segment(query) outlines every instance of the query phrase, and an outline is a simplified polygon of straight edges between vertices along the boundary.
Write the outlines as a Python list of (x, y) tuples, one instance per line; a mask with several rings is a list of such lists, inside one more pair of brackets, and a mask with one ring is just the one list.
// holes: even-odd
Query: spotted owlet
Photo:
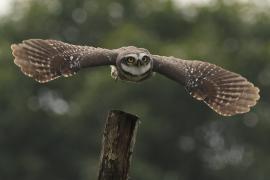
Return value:
[(238, 74), (229, 71), (210, 63), (194, 60), (183, 60), (178, 58), (155, 55), (152, 55), (148, 50), (131, 46), (111, 50), (86, 46), (82, 46), (74, 45), (55, 40), (30, 39), (26, 40), (19, 44), (14, 44), (11, 46), (13, 53), (15, 64), (20, 67), (23, 73), (33, 78), (40, 83), (44, 83), (55, 79), (61, 76), (67, 77), (75, 74), (81, 69), (90, 67), (110, 65), (112, 70), (111, 74), (114, 79), (120, 79), (125, 81), (138, 82), (145, 80), (151, 77), (154, 72), (159, 73), (183, 85), (189, 93), (196, 99), (202, 101), (220, 115), (227, 116), (248, 112), (252, 106), (254, 106), (259, 99), (259, 89), (245, 78)]

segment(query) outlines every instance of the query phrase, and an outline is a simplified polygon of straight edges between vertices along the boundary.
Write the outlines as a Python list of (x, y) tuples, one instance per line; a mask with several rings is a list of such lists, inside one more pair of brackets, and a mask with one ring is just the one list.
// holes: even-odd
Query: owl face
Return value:
[(127, 47), (125, 47), (125, 51), (123, 51), (124, 53), (118, 55), (116, 62), (116, 66), (120, 79), (126, 80), (129, 81), (133, 81), (138, 82), (143, 80), (147, 78), (152, 74), (153, 64), (153, 60), (151, 54), (145, 49), (138, 48), (134, 51), (135, 47), (131, 46)]
[(134, 53), (127, 53), (119, 56), (116, 65), (117, 63), (117, 68), (120, 74), (119, 74), (121, 79), (132, 81), (139, 81), (144, 79), (148, 77), (152, 74), (153, 62), (152, 58), (149, 52), (143, 51)]
[(121, 60), (120, 66), (123, 71), (135, 76), (140, 76), (144, 74), (150, 70), (151, 68), (151, 57), (144, 53), (140, 53), (138, 54), (129, 54), (123, 58)]

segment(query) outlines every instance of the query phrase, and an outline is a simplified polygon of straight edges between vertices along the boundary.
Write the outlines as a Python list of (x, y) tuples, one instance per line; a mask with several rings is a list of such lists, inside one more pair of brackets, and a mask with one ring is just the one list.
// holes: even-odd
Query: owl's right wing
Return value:
[(83, 68), (98, 66), (110, 65), (114, 65), (117, 57), (117, 53), (115, 51), (106, 49), (90, 47), (91, 46), (81, 46), (73, 45), (59, 41), (55, 40), (30, 39), (26, 40), (19, 44), (15, 44), (11, 45), (12, 53), (14, 57), (14, 63), (21, 68), (21, 70), (24, 74), (33, 78), (40, 83), (44, 83), (55, 79), (61, 76), (67, 77), (76, 74), (77, 71)]
[(237, 114), (248, 112), (252, 106), (254, 106), (260, 98), (259, 93), (259, 89), (256, 87), (245, 78), (238, 74), (231, 72), (213, 64), (205, 62), (193, 60), (194, 61), (178, 59), (173, 57), (168, 57), (153, 55), (154, 65), (153, 70), (159, 73), (164, 75), (169, 78), (178, 82), (183, 85), (190, 94), (196, 99), (204, 102), (217, 113), (224, 116), (231, 116)]

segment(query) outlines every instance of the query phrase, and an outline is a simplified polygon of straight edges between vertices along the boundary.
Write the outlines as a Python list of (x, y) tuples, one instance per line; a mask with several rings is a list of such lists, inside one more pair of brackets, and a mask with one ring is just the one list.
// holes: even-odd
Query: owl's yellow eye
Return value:
[(133, 57), (127, 57), (126, 61), (127, 61), (128, 64), (133, 64), (135, 62), (135, 58)]
[(143, 56), (142, 60), (144, 63), (148, 63), (150, 60), (151, 59), (147, 56)]

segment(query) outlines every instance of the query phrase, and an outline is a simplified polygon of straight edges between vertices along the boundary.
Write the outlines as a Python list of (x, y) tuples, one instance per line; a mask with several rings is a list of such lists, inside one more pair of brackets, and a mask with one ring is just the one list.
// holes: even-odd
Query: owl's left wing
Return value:
[(21, 68), (21, 70), (24, 74), (33, 78), (40, 83), (44, 83), (55, 79), (61, 76), (67, 77), (73, 75), (82, 68), (92, 67), (96, 66), (113, 65), (115, 64), (117, 53), (116, 51), (106, 49), (90, 47), (91, 46), (79, 46), (70, 44), (55, 40), (30, 39), (26, 40), (19, 44), (13, 44), (11, 47), (14, 58), (14, 63)]
[(205, 102), (208, 106), (221, 115), (226, 116), (231, 116), (237, 114), (248, 112), (252, 106), (254, 106), (260, 98), (259, 93), (259, 89), (250, 82), (245, 78), (238, 74), (231, 72), (220, 67), (206, 62), (198, 61), (194, 60), (194, 61), (178, 59), (173, 57), (169, 57), (153, 55), (153, 59), (154, 63), (153, 70), (165, 76), (182, 84), (191, 95), (198, 100)]

